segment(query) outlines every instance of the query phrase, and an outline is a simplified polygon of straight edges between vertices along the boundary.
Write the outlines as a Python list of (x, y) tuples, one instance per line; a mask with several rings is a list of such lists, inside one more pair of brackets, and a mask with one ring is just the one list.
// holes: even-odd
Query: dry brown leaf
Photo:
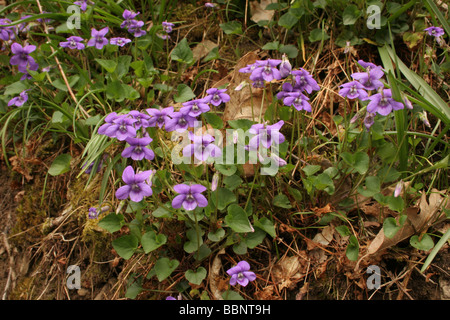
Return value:
[(405, 212), (408, 218), (404, 224), (396, 234), (391, 239), (386, 237), (382, 228), (367, 248), (367, 254), (371, 255), (377, 253), (379, 253), (388, 248), (391, 247), (415, 234), (426, 232), (427, 229), (434, 224), (442, 221), (446, 218), (443, 210), (443, 199), (438, 190), (433, 189), (427, 202), (425, 193), (423, 193), (421, 198), (416, 206), (405, 209)]
[(281, 300), (281, 298), (277, 296), (274, 296), (274, 287), (273, 285), (269, 285), (265, 287), (263, 287), (265, 288), (254, 293), (256, 294), (254, 294), (257, 299), (262, 300)]
[(206, 39), (199, 43), (192, 49), (194, 60), (197, 61), (201, 59), (207, 55), (213, 49), (219, 45), (213, 42), (214, 41), (208, 40)]
[(270, 0), (261, 0), (260, 2), (255, 0), (250, 2), (250, 9), (251, 17), (250, 19), (256, 23), (260, 22), (261, 21), (268, 21), (272, 20), (275, 10), (264, 10), (267, 6), (276, 1)]
[(301, 289), (299, 291), (296, 295), (296, 300), (302, 300), (303, 298), (307, 293), (309, 289), (309, 283), (307, 282), (305, 282)]
[(318, 207), (312, 208), (312, 211), (319, 217), (327, 213), (333, 212), (333, 211), (329, 202), (327, 205), (322, 208), (316, 208)]
[(316, 234), (312, 240), (313, 241), (318, 243), (324, 246), (328, 246), (329, 243), (333, 240), (334, 234), (334, 227), (332, 226), (327, 226), (323, 228), (321, 232)]
[(223, 300), (222, 296), (222, 292), (226, 290), (227, 289), (223, 287), (223, 283), (220, 282), (221, 278), (220, 273), (222, 268), (222, 264), (220, 256), (221, 255), (225, 253), (225, 249), (223, 247), (217, 254), (215, 257), (208, 273), (209, 275), (209, 286), (214, 298), (217, 300)]
[(278, 289), (281, 290), (285, 288), (291, 288), (306, 275), (305, 271), (306, 271), (305, 265), (306, 257), (306, 252), (302, 251), (301, 253), (304, 257), (296, 256), (284, 256), (277, 262), (273, 268), (272, 273), (274, 280), (278, 285)]

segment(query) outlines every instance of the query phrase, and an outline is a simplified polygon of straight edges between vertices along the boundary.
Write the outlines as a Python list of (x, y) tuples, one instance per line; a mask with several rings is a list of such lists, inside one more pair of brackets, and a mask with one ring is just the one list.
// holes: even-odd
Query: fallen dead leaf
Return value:
[(250, 19), (256, 23), (260, 22), (261, 21), (268, 21), (272, 20), (275, 10), (265, 10), (266, 7), (270, 4), (274, 2), (273, 0), (261, 0), (260, 2), (255, 0), (250, 2), (250, 9), (251, 17)]
[(302, 300), (303, 298), (307, 293), (309, 289), (309, 283), (307, 282), (305, 282), (301, 289), (299, 291), (296, 295), (296, 300)]
[(316, 208), (318, 207), (312, 208), (312, 211), (319, 217), (327, 213), (333, 212), (334, 210), (333, 211), (329, 202), (327, 205), (322, 208)]
[(383, 228), (381, 228), (378, 234), (372, 241), (367, 248), (367, 254), (371, 255), (382, 252), (384, 250), (406, 239), (415, 234), (426, 232), (426, 230), (434, 224), (438, 223), (446, 219), (444, 211), (442, 210), (444, 206), (449, 206), (448, 197), (446, 199), (447, 203), (443, 203), (444, 200), (442, 196), (443, 192), (433, 189), (429, 197), (428, 201), (424, 192), (417, 205), (406, 209), (405, 212), (408, 218), (404, 224), (396, 234), (391, 238), (387, 238), (384, 234)]
[(302, 251), (300, 253), (302, 257), (296, 255), (288, 257), (289, 256), (284, 256), (277, 262), (273, 268), (272, 273), (274, 280), (278, 285), (278, 291), (286, 288), (290, 289), (291, 288), (306, 275), (306, 269), (305, 262), (307, 261), (307, 257), (306, 252)]
[(263, 288), (265, 289), (255, 292), (255, 297), (260, 300), (281, 300), (281, 298), (277, 296), (274, 296), (274, 289), (275, 289), (273, 285), (269, 285), (265, 287)]
[(199, 43), (192, 49), (194, 60), (197, 61), (201, 59), (207, 55), (213, 49), (219, 45), (210, 40), (206, 39)]
[(224, 248), (219, 251), (215, 257), (208, 273), (209, 275), (209, 283), (210, 289), (213, 295), (216, 300), (223, 300), (222, 295), (222, 291), (223, 293), (226, 289), (227, 288), (223, 286), (225, 285), (220, 281), (222, 277), (221, 278), (220, 273), (222, 268), (222, 264), (220, 256), (221, 255), (225, 253), (225, 249)]
[(313, 241), (318, 243), (324, 246), (328, 246), (331, 241), (333, 240), (334, 234), (334, 227), (330, 225), (325, 227), (324, 227), (321, 232), (316, 234), (312, 240)]

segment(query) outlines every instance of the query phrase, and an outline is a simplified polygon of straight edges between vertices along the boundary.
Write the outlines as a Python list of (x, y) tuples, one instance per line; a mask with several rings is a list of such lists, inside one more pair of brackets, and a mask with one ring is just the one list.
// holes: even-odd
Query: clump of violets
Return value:
[(288, 79), (282, 85), (282, 90), (276, 94), (277, 100), (282, 100), (285, 106), (291, 106), (299, 111), (303, 110), (308, 112), (312, 112), (311, 106), (308, 101), (309, 99), (304, 92), (310, 94), (314, 91), (319, 91), (320, 87), (317, 82), (308, 71), (302, 68), (293, 70), (285, 55), (280, 65), (280, 72), (283, 77)]
[(250, 271), (250, 266), (248, 262), (246, 261), (240, 261), (237, 265), (231, 268), (226, 271), (231, 277), (230, 281), (230, 285), (235, 286), (233, 285), (239, 284), (244, 287), (248, 285), (248, 283), (255, 280), (256, 279), (256, 275), (254, 272)]
[(122, 179), (126, 184), (118, 189), (116, 192), (117, 199), (122, 200), (126, 199), (129, 197), (131, 201), (136, 202), (140, 202), (144, 197), (152, 195), (151, 183), (151, 179), (148, 179), (153, 175), (153, 171), (151, 170), (135, 173), (135, 172), (132, 166), (127, 166), (124, 170), (122, 175)]
[(197, 206), (200, 207), (205, 207), (209, 204), (206, 198), (202, 193), (208, 189), (202, 185), (198, 184), (190, 184), (192, 185), (184, 184), (178, 184), (173, 187), (174, 191), (180, 195), (175, 196), (172, 201), (172, 206), (174, 209), (178, 209), (182, 207), (186, 210), (190, 211), (194, 210)]
[(14, 105), (18, 107), (22, 106), (28, 99), (28, 96), (27, 91), (31, 90), (32, 89), (28, 89), (23, 91), (19, 94), (19, 96), (13, 98), (8, 102), (8, 106), (10, 106)]
[(140, 14), (139, 12), (135, 13), (129, 10), (125, 9), (122, 15), (124, 19), (124, 20), (121, 24), (121, 28), (125, 28), (136, 37), (140, 37), (146, 34), (146, 31), (141, 29), (144, 25), (144, 22), (139, 20), (135, 19), (136, 16)]
[(109, 31), (109, 30), (108, 26), (100, 30), (97, 30), (94, 28), (91, 29), (91, 39), (88, 41), (87, 46), (90, 47), (95, 47), (100, 50), (101, 49), (106, 45), (108, 44), (108, 40), (105, 36)]
[(60, 42), (60, 47), (72, 49), (76, 49), (81, 50), (85, 48), (85, 46), (82, 42), (85, 40), (81, 37), (77, 36), (70, 36), (72, 37), (68, 37), (65, 42)]
[[(363, 101), (369, 100), (363, 122), (366, 129), (369, 130), (374, 123), (376, 114), (387, 116), (393, 111), (402, 109), (406, 106), (408, 109), (412, 109), (412, 105), (406, 97), (403, 102), (395, 101), (392, 97), (391, 89), (384, 89), (384, 83), (381, 81), (384, 74), (382, 67), (370, 62), (366, 62), (362, 60), (358, 60), (358, 64), (365, 70), (361, 72), (354, 72), (351, 76), (354, 80), (342, 85), (339, 94), (344, 97), (351, 100), (356, 99)], [(355, 122), (362, 117), (362, 113), (359, 112), (352, 118), (351, 123)], [(375, 94), (369, 94), (369, 91), (377, 90)]]

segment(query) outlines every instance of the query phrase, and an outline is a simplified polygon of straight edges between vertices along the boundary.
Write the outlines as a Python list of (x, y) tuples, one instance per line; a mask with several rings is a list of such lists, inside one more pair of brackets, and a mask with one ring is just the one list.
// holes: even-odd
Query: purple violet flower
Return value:
[(162, 109), (150, 108), (146, 109), (147, 113), (152, 117), (148, 120), (150, 126), (153, 127), (157, 125), (161, 129), (171, 118), (174, 113), (174, 108), (171, 106)]
[(371, 63), (367, 63), (359, 59), (358, 63), (366, 69), (364, 72), (357, 72), (352, 74), (351, 77), (359, 82), (363, 85), (366, 90), (375, 90), (379, 88), (384, 86), (380, 79), (385, 75), (381, 66), (377, 66)]
[(205, 7), (209, 8), (213, 8), (217, 6), (217, 4), (209, 2), (206, 2), (205, 5)]
[(132, 40), (125, 38), (120, 37), (110, 38), (110, 44), (115, 45), (122, 47), (126, 44), (131, 42)]
[(122, 175), (122, 179), (126, 184), (118, 189), (116, 192), (116, 197), (120, 200), (130, 197), (131, 201), (135, 202), (139, 202), (146, 196), (152, 196), (151, 179), (147, 179), (153, 174), (153, 171), (151, 170), (144, 171), (136, 174), (132, 166), (127, 166), (124, 170)]
[(27, 73), (27, 69), (34, 71), (38, 70), (38, 65), (35, 61), (29, 54), (35, 50), (37, 46), (31, 45), (27, 45), (23, 47), (17, 43), (13, 43), (11, 46), (11, 50), (14, 55), (11, 57), (10, 62), (11, 65), (18, 65), (18, 70), (23, 73)]
[(173, 29), (174, 25), (175, 24), (165, 21), (162, 22), (163, 31), (167, 33), (171, 33), (172, 31), (172, 27)]
[(222, 150), (218, 146), (214, 144), (215, 138), (208, 134), (200, 135), (196, 135), (192, 132), (188, 132), (188, 137), (193, 143), (184, 147), (183, 150), (183, 157), (191, 157), (193, 154), (196, 159), (203, 161), (207, 161), (210, 157), (215, 158), (213, 157), (218, 157), (222, 155)]
[(141, 29), (144, 25), (144, 22), (142, 21), (135, 20), (131, 20), (130, 24), (128, 28), (128, 31), (134, 35), (136, 37), (140, 37), (146, 34), (146, 31)]
[(276, 123), (272, 125), (258, 124), (253, 124), (249, 130), (249, 133), (256, 135), (250, 139), (249, 144), (249, 150), (257, 150), (261, 143), (264, 148), (270, 148), (274, 142), (276, 147), (285, 141), (285, 136), (279, 131), (284, 124), (284, 120), (281, 120)]
[[(17, 32), (20, 32), (25, 33), (29, 31), (31, 27), (32, 26), (28, 23), (24, 22), (22, 23), (21, 23), (16, 26), (17, 28)], [(32, 15), (24, 15), (26, 16), (22, 16), (19, 20), (23, 20), (27, 18), (32, 17)]]
[(444, 35), (445, 33), (443, 29), (444, 28), (432, 26), (425, 29), (423, 30), (427, 31), (428, 35), (433, 36), (437, 39), (438, 38)]
[(244, 261), (240, 261), (237, 265), (233, 267), (226, 271), (231, 277), (230, 281), (230, 285), (235, 286), (237, 283), (243, 286), (247, 286), (250, 281), (254, 281), (256, 279), (256, 275), (254, 272), (250, 271), (250, 266), (248, 262)]
[(122, 28), (126, 28), (130, 27), (131, 24), (135, 17), (141, 13), (139, 12), (135, 13), (129, 10), (125, 9), (122, 15), (122, 16), (125, 20), (121, 23), (120, 27)]
[(182, 103), (183, 107), (180, 108), (180, 112), (186, 113), (187, 114), (192, 117), (197, 117), (201, 114), (209, 111), (210, 109), (209, 104), (208, 106), (209, 99), (195, 99)]
[(252, 64), (248, 64), (247, 66), (240, 69), (239, 68), (239, 72), (244, 73), (251, 73), (255, 70), (258, 65), (256, 62)]
[(373, 113), (367, 112), (363, 121), (364, 124), (367, 130), (368, 132), (373, 124), (374, 124), (375, 120), (375, 115), (377, 114)]
[(8, 106), (10, 106), (14, 105), (18, 107), (22, 106), (28, 99), (27, 91), (31, 90), (32, 89), (28, 89), (23, 91), (19, 94), (19, 96), (13, 98), (8, 102)]
[(231, 100), (229, 95), (225, 93), (227, 89), (209, 88), (206, 92), (209, 96), (205, 97), (205, 101), (209, 102), (215, 106), (219, 106), (221, 103), (225, 103)]
[[(104, 134), (112, 138), (116, 138), (120, 141), (124, 141), (128, 138), (132, 138), (136, 137), (136, 129), (134, 126), (134, 124), (137, 120), (127, 116), (128, 115), (120, 115), (116, 116), (112, 115), (110, 119), (108, 119), (111, 123), (103, 128), (103, 126), (99, 128), (99, 133)], [(105, 121), (107, 120), (105, 117)]]
[(1, 26), (4, 25), (8, 25), (12, 23), (11, 19), (3, 18), (1, 19), (0, 20), (0, 39), (4, 41), (7, 41), (15, 39), (15, 36), (14, 27), (10, 26), (6, 27)]
[(285, 93), (283, 100), (283, 104), (287, 106), (293, 106), (297, 111), (304, 110), (310, 112), (312, 111), (311, 106), (308, 101), (309, 99), (307, 96), (302, 93), (298, 91), (293, 91), (295, 92), (289, 92)]
[[(99, 162), (97, 166), (96, 172), (99, 173), (103, 165), (103, 161), (107, 159), (108, 155), (106, 153), (101, 160)], [(94, 166), (95, 162), (95, 160), (91, 162), (88, 167), (84, 172), (86, 174), (90, 174)], [(87, 163), (85, 163), (82, 165), (82, 169), (84, 169), (86, 167)]]
[(276, 95), (276, 96), (278, 100), (282, 100), (285, 97), (289, 95), (287, 94), (294, 92), (294, 89), (291, 83), (289, 82), (284, 82), (282, 86), (282, 91), (278, 92)]
[(64, 42), (60, 42), (60, 46), (65, 48), (76, 49), (81, 50), (85, 48), (85, 44), (81, 43), (84, 39), (78, 36), (72, 36), (65, 39), (68, 41)]
[(401, 179), (397, 184), (394, 191), (394, 197), (398, 197), (400, 195), (403, 188), (403, 182)]
[(173, 187), (175, 192), (179, 193), (179, 195), (175, 196), (172, 201), (172, 207), (175, 209), (179, 209), (182, 205), (185, 210), (190, 211), (194, 210), (197, 206), (200, 207), (207, 207), (208, 203), (207, 199), (201, 193), (208, 189), (202, 185), (198, 184), (186, 185), (188, 184), (178, 184)]
[(287, 58), (286, 54), (283, 54), (282, 58), (282, 62), (280, 63), (279, 67), (281, 78), (285, 78), (291, 74), (292, 68), (288, 58)]
[(404, 108), (404, 104), (396, 101), (392, 98), (392, 94), (391, 89), (384, 89), (380, 91), (380, 92), (369, 97), (370, 102), (367, 106), (367, 111), (371, 113), (377, 113), (383, 116), (387, 116), (392, 110), (399, 110)]
[(80, 1), (75, 1), (74, 4), (79, 5), (82, 12), (86, 11), (88, 3), (91, 4), (92, 4), (94, 3), (88, 0), (78, 0)]
[(180, 110), (180, 112), (174, 112), (172, 115), (171, 119), (167, 120), (165, 127), (166, 131), (170, 132), (173, 131), (182, 132), (186, 131), (189, 127), (194, 127), (196, 119), (196, 118), (191, 116), (187, 113)]
[(90, 219), (94, 219), (98, 218), (99, 212), (96, 207), (92, 207), (90, 208), (89, 209), (88, 214), (88, 218)]
[(125, 148), (121, 154), (122, 157), (126, 158), (130, 158), (136, 161), (143, 160), (141, 159), (153, 160), (155, 156), (154, 151), (146, 147), (154, 140), (148, 136), (140, 138), (132, 138), (128, 137), (125, 141), (131, 146)]
[(368, 99), (368, 95), (363, 85), (359, 82), (355, 80), (341, 85), (342, 89), (339, 92), (340, 95), (349, 99), (354, 99), (358, 98), (363, 101)]
[(251, 72), (250, 79), (254, 81), (263, 79), (264, 81), (269, 82), (273, 80), (280, 80), (282, 77), (280, 71), (276, 67), (283, 61), (278, 59), (270, 59), (266, 60), (256, 60), (256, 68)]
[(366, 72), (367, 71), (370, 71), (372, 69), (382, 68), (381, 66), (375, 65), (376, 64), (370, 62), (366, 62), (362, 60), (358, 60), (358, 64), (364, 68)]
[(137, 121), (134, 123), (134, 127), (137, 129), (150, 127), (151, 126), (149, 122), (150, 118), (151, 118), (148, 114), (142, 113), (136, 110), (131, 110), (128, 114)]
[(104, 120), (105, 122), (104, 124), (100, 126), (98, 130), (98, 134), (106, 135), (106, 129), (110, 127), (110, 126), (114, 124), (113, 121), (115, 119), (119, 117), (120, 117), (116, 112), (112, 112), (106, 116)]
[(91, 29), (91, 39), (88, 41), (87, 46), (91, 47), (95, 46), (99, 50), (103, 48), (104, 46), (108, 44), (108, 39), (104, 37), (109, 31), (109, 27), (106, 27), (98, 31), (94, 28)]
[(300, 70), (293, 70), (291, 73), (294, 77), (295, 82), (294, 87), (295, 90), (303, 91), (304, 89), (309, 95), (312, 91), (316, 91), (320, 90), (320, 88), (316, 81), (309, 73), (309, 72), (302, 68), (298, 69)]

